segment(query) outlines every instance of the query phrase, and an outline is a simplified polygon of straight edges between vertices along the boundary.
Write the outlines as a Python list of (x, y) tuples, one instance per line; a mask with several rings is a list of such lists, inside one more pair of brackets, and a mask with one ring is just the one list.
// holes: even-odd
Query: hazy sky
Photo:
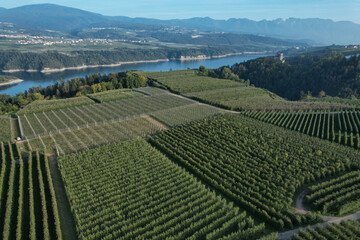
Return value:
[(294, 17), (299, 18), (323, 18), (337, 20), (349, 20), (360, 24), (360, 0), (124, 0), (25, 0), (0, 0), (0, 7), (10, 8), (29, 4), (46, 3), (51, 3), (78, 8), (106, 15), (115, 16), (146, 17), (165, 19), (181, 18), (200, 17), (211, 17), (217, 19), (240, 18), (247, 18), (256, 20)]

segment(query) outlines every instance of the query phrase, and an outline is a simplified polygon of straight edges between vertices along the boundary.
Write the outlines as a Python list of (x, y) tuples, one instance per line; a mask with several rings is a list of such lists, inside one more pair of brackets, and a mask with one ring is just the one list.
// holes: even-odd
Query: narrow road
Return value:
[(70, 205), (67, 198), (65, 190), (59, 170), (57, 166), (57, 160), (55, 155), (49, 155), (48, 158), (51, 173), (54, 187), (56, 195), (56, 198), (58, 206), (60, 218), (61, 228), (64, 240), (74, 240), (78, 239), (76, 230), (75, 223), (71, 210)]
[[(360, 218), (360, 211), (357, 212), (343, 217), (342, 217), (320, 216), (326, 221), (324, 222), (319, 224), (315, 224), (310, 226), (309, 227), (313, 229), (317, 228), (319, 225), (323, 227), (325, 227), (330, 224), (333, 223), (337, 224), (343, 222), (341, 221), (350, 220), (359, 220)], [(296, 205), (295, 212), (298, 213), (303, 214), (307, 214), (308, 210), (304, 207), (304, 202), (305, 196), (311, 191), (308, 189), (306, 189), (300, 193), (296, 200)], [(281, 240), (287, 240), (292, 238), (292, 236), (300, 232), (300, 230), (304, 230), (308, 227), (303, 227), (280, 233), (278, 235), (278, 239)]]
[[(314, 229), (318, 227), (319, 225), (323, 227), (325, 227), (332, 223), (338, 224), (343, 221), (348, 220), (359, 220), (360, 218), (360, 211), (359, 211), (355, 213), (347, 216), (336, 218), (333, 219), (322, 223), (309, 226), (310, 228)], [(306, 230), (307, 227), (302, 227), (304, 228), (300, 228), (296, 229), (281, 233), (278, 234), (278, 239), (281, 240), (287, 240), (292, 238), (292, 236), (300, 232), (300, 230)]]

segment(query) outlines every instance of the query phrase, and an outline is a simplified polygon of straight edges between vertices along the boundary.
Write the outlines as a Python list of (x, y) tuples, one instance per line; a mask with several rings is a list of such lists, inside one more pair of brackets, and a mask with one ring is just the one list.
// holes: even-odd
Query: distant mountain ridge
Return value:
[(284, 20), (280, 19), (256, 21), (242, 18), (233, 18), (226, 20), (215, 20), (207, 17), (201, 18), (163, 20), (143, 18), (117, 17), (111, 17), (78, 9), (51, 4), (37, 4), (9, 9), (0, 8), (0, 21), (12, 22), (21, 25), (60, 31), (67, 32), (71, 32), (78, 29), (87, 28), (93, 24), (106, 24), (110, 22), (122, 22), (143, 24), (159, 26), (176, 26), (184, 28), (206, 31), (228, 32), (237, 33), (261, 35), (286, 39), (301, 40), (305, 40), (314, 43), (326, 45), (333, 44), (360, 44), (360, 24), (356, 24), (352, 22), (346, 21), (335, 22), (331, 20), (314, 18), (310, 19), (303, 19), (291, 18)]
[(28, 26), (60, 31), (69, 32), (75, 29), (84, 28), (94, 23), (104, 22), (108, 21), (107, 17), (103, 16), (104, 15), (89, 12), (74, 8), (66, 7), (61, 6), (52, 4), (37, 4), (35, 5), (28, 5), (21, 7), (14, 8), (3, 11), (0, 16), (0, 21), (12, 22), (21, 25)]

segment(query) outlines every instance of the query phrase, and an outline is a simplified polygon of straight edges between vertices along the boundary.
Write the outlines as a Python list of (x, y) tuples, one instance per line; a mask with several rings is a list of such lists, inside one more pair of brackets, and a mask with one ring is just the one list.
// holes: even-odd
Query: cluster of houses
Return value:
[(360, 49), (360, 45), (346, 45), (345, 48), (348, 49), (352, 49), (350, 48), (356, 49)]

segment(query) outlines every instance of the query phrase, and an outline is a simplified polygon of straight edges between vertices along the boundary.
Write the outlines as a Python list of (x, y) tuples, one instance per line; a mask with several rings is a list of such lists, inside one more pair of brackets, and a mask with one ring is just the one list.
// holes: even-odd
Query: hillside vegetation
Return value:
[(287, 99), (296, 100), (310, 96), (323, 96), (325, 95), (343, 97), (360, 97), (360, 56), (345, 57), (343, 54), (331, 54), (323, 56), (311, 55), (302, 55), (295, 57), (286, 58), (284, 63), (274, 58), (270, 57), (260, 58), (242, 63), (232, 65), (231, 70), (242, 79), (249, 79), (251, 83), (258, 87), (265, 88)]
[(268, 90), (251, 86), (249, 86), (249, 82), (236, 77), (229, 68), (225, 67), (214, 70), (208, 70), (201, 66), (199, 71), (191, 70), (187, 70), (164, 72), (160, 72), (144, 73), (150, 78), (149, 82), (151, 85), (167, 89), (173, 92), (213, 105), (227, 109), (240, 111), (245, 110), (307, 110), (311, 109), (316, 110), (321, 110), (351, 109), (355, 108), (346, 102), (329, 101), (331, 102), (288, 101)]

